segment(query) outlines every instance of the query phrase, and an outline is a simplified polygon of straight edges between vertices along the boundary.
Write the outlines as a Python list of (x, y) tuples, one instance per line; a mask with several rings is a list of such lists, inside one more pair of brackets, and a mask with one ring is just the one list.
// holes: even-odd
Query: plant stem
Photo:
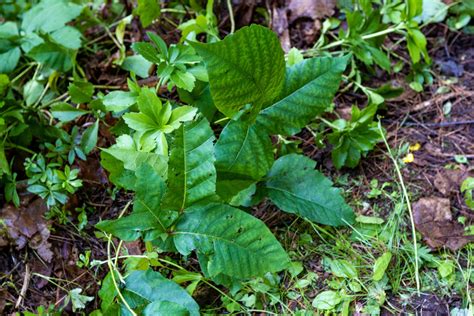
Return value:
[[(385, 35), (398, 31), (404, 27), (405, 25), (404, 23), (400, 23), (394, 27), (391, 27), (381, 31), (361, 36), (362, 39), (365, 40)], [(327, 50), (345, 44), (346, 41), (347, 43), (347, 39), (342, 39), (321, 47), (317, 47), (307, 50), (306, 53), (309, 53), (323, 50)]]
[(113, 284), (118, 295), (120, 299), (125, 306), (128, 310), (133, 316), (137, 316), (137, 315), (130, 306), (122, 294), (115, 278), (115, 273), (116, 269), (114, 268), (112, 264), (111, 253), (112, 235), (107, 235), (108, 240), (107, 247), (107, 263), (110, 271)]
[(411, 226), (412, 234), (412, 238), (414, 251), (415, 261), (415, 280), (416, 284), (417, 294), (420, 295), (420, 288), (419, 265), (419, 261), (416, 236), (416, 232), (413, 214), (410, 201), (408, 195), (408, 194), (400, 169), (396, 160), (393, 155), (384, 133), (381, 125), (381, 121), (379, 119), (378, 124), (378, 128), (381, 136), (387, 149), (389, 155), (394, 164), (400, 184), (402, 190), (403, 196), (405, 200), (409, 214)]
[(235, 23), (233, 13), (232, 7), (231, 0), (227, 0), (227, 5), (229, 13), (230, 22), (231, 24), (231, 28), (230, 32), (231, 34), (234, 33), (235, 29)]

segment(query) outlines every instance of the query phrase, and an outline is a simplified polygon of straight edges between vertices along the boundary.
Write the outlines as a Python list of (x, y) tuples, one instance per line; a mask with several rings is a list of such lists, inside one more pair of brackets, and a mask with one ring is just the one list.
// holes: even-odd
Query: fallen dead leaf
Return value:
[(427, 198), (422, 198), (413, 204), (413, 214), (416, 228), (422, 235), (425, 241), (431, 248), (436, 249), (441, 248), (445, 246), (454, 251), (461, 248), (468, 243), (474, 241), (474, 236), (468, 236), (464, 235), (464, 229), (463, 225), (452, 219), (450, 200), (445, 198), (435, 197), (425, 197)]
[(467, 169), (462, 165), (460, 169), (453, 170), (443, 169), (436, 174), (434, 181), (434, 185), (443, 195), (448, 196), (452, 192), (459, 192), (462, 181), (469, 175)]
[(33, 199), (32, 196), (22, 197), (21, 205), (18, 209), (12, 205), (6, 205), (0, 212), (0, 223), (3, 223), (4, 228), (0, 230), (6, 232), (6, 236), (2, 237), (3, 241), (8, 240), (16, 245), (18, 249), (22, 249), (27, 245), (31, 248), (36, 250), (39, 256), (47, 262), (51, 261), (53, 254), (50, 250), (51, 246), (47, 241), (50, 235), (47, 223), (43, 217), (47, 209), (46, 205), (43, 200), (39, 198)]
[(298, 18), (309, 18), (316, 21), (324, 17), (333, 16), (336, 4), (336, 0), (289, 0), (288, 6), (289, 16), (289, 22), (291, 23), (295, 22)]
[(286, 54), (291, 48), (290, 38), (289, 33), (289, 28), (286, 10), (285, 8), (280, 8), (274, 7), (273, 10), (272, 28), (274, 32), (276, 32), (280, 40), (281, 46)]

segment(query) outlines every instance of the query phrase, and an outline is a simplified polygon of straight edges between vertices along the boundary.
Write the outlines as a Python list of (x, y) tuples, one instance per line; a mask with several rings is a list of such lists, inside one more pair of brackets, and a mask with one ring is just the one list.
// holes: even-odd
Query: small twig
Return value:
[(474, 92), (466, 91), (461, 91), (457, 92), (453, 92), (442, 95), (439, 97), (431, 99), (427, 101), (422, 102), (414, 106), (414, 107), (408, 110), (411, 112), (416, 112), (428, 107), (432, 106), (434, 103), (439, 102), (443, 102), (455, 97), (462, 96), (466, 97), (470, 97), (474, 96)]
[(20, 306), (23, 300), (28, 289), (29, 284), (31, 276), (30, 272), (30, 268), (28, 264), (26, 264), (25, 269), (25, 273), (22, 287), (20, 293), (20, 294), (15, 305), (15, 307), (17, 310)]
[(474, 120), (468, 120), (466, 121), (452, 121), (435, 123), (431, 122), (432, 123), (412, 122), (406, 122), (400, 125), (401, 126), (421, 126), (421, 125), (433, 127), (443, 127), (461, 125), (467, 125), (474, 124)]

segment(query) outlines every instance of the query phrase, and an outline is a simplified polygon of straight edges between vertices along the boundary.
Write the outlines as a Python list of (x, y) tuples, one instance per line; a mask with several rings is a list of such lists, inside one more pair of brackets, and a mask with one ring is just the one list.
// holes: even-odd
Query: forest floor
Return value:
[[(305, 155), (315, 160), (318, 167), (345, 191), (344, 196), (361, 220), (352, 227), (335, 230), (275, 211), (273, 205), (264, 201), (250, 211), (270, 227), (294, 261), (302, 262), (301, 271), (295, 266), (296, 272), (283, 275), (276, 285), (256, 290), (255, 284), (248, 284), (247, 299), (255, 295), (260, 303), (258, 307), (271, 313), (289, 313), (297, 308), (310, 310), (313, 298), (325, 288), (358, 292), (353, 305), (354, 315), (364, 315), (363, 308), (368, 305), (386, 315), (412, 313), (423, 315), (449, 315), (455, 309), (462, 310), (473, 301), (474, 266), (473, 235), (464, 235), (465, 227), (474, 224), (474, 212), (467, 207), (460, 189), (462, 181), (474, 173), (474, 36), (452, 31), (443, 24), (431, 24), (422, 30), (428, 41), (428, 51), (433, 60), (432, 73), (435, 80), (420, 93), (411, 90), (405, 81), (408, 69), (395, 74), (376, 72), (363, 84), (376, 88), (386, 83), (405, 89), (400, 96), (386, 101), (384, 107), (377, 113), (386, 132), (386, 142), (379, 142), (356, 168), (336, 170), (332, 164), (330, 146), (322, 149), (315, 144), (314, 134), (307, 129), (289, 139), (297, 143)], [(21, 310), (37, 311), (38, 306), (60, 306), (65, 300), (65, 289), (83, 288), (82, 294), (95, 298), (87, 306), (85, 313), (99, 308), (98, 294), (101, 281), (107, 272), (104, 266), (91, 266), (91, 262), (107, 260), (107, 244), (94, 226), (99, 220), (116, 218), (131, 200), (132, 195), (122, 190), (115, 190), (100, 162), (100, 153), (98, 149), (89, 154), (87, 161), (76, 161), (84, 186), (66, 203), (70, 213), (60, 218), (53, 216), (46, 218), (47, 209), (41, 201), (27, 194), (20, 194), (21, 207), (5, 204), (1, 212), (3, 219), (10, 220), (21, 242), (30, 247), (19, 247), (0, 238), (0, 311), (3, 316)], [(90, 55), (79, 55), (78, 60), (93, 85), (108, 87), (126, 87), (127, 73), (113, 65), (114, 50)], [(288, 33), (279, 34), (282, 42), (303, 50), (311, 47), (319, 31), (318, 21), (303, 16), (289, 21)], [(216, 313), (223, 312), (221, 294), (213, 287), (203, 284), (198, 287), (193, 296), (200, 306)], [(372, 271), (377, 258), (386, 252), (388, 243), (397, 246), (386, 272), (389, 277), (383, 286), (372, 281), (367, 271)], [(255, 10), (265, 5), (237, 1), (233, 12), (237, 29), (248, 24), (261, 22)], [(352, 104), (366, 104), (366, 95), (346, 91), (335, 96), (335, 110), (342, 118), (349, 118)], [(360, 283), (356, 284), (332, 271), (327, 259), (346, 259), (360, 275)], [(176, 42), (179, 36), (172, 24), (165, 21), (147, 28), (157, 32), (169, 43)], [(106, 125), (100, 124), (97, 148), (106, 148), (114, 143), (114, 138)], [(126, 31), (125, 44), (143, 39), (144, 30), (134, 21)], [(129, 255), (141, 255), (146, 250), (143, 241), (124, 242), (122, 246)], [(216, 12), (222, 30), (228, 29), (229, 17), (225, 6), (218, 6)], [(171, 256), (190, 271), (199, 271), (196, 258), (192, 257), (185, 262)], [(85, 35), (89, 40), (107, 38), (99, 27), (91, 30)], [(88, 217), (84, 229), (78, 230), (77, 216), (84, 207)], [(156, 78), (150, 77), (139, 82), (151, 86), (156, 84)], [(417, 230), (416, 253), (413, 246), (412, 223)], [(419, 257), (419, 270), (415, 272), (414, 253)], [(51, 261), (45, 260), (42, 251), (50, 252)], [(67, 306), (62, 314), (76, 314)], [(409, 208), (403, 192), (408, 191)], [(272, 280), (262, 280), (262, 284), (271, 284)], [(115, 119), (107, 117), (111, 126)], [(353, 287), (363, 287), (359, 292)]]

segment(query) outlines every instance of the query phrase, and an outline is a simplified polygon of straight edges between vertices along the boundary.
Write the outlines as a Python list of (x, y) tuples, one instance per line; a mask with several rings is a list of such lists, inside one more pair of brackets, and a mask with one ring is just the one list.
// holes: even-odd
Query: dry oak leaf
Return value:
[(474, 241), (474, 236), (466, 236), (465, 234), (463, 225), (454, 220), (453, 220), (451, 212), (449, 199), (436, 197), (435, 196), (422, 198), (413, 204), (413, 214), (416, 228), (422, 235), (427, 245), (434, 249), (442, 248), (444, 246), (454, 251), (461, 248), (468, 243)]

